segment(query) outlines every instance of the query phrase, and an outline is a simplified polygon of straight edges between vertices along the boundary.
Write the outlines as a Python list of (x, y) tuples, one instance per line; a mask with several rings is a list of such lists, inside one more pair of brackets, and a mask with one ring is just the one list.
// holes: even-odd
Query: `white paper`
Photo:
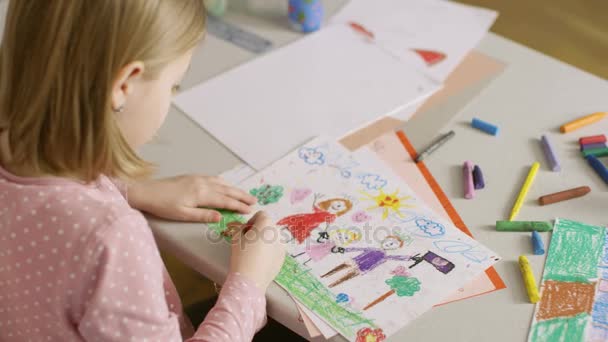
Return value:
[[(482, 8), (441, 0), (351, 0), (344, 8), (331, 19), (332, 24), (344, 26), (351, 22), (357, 22), (374, 34), (376, 43), (381, 50), (414, 66), (439, 82), (443, 82), (471, 50), (480, 42), (496, 19), (497, 12)], [(413, 49), (430, 50), (445, 54), (445, 59), (429, 66)]]
[[(298, 149), (261, 172), (242, 182), (240, 186), (258, 197), (256, 209), (264, 209), (281, 229), (281, 235), (294, 239), (287, 246), (288, 252), (296, 261), (290, 270), (277, 278), (277, 282), (333, 328), (353, 342), (360, 334), (392, 334), (472, 280), (500, 258), (496, 254), (458, 229), (423, 203), (409, 187), (367, 148), (351, 153), (335, 142), (325, 139), (316, 139)], [(392, 290), (388, 282), (405, 281), (410, 292), (389, 295), (382, 301), (370, 306), (376, 300)]]
[(415, 69), (375, 48), (352, 33), (348, 27), (336, 26), (321, 30), (283, 48), (256, 59), (182, 93), (173, 102), (184, 112), (248, 164), (258, 171), (319, 134), (339, 137), (391, 113), (396, 112), (434, 93), (441, 86)]

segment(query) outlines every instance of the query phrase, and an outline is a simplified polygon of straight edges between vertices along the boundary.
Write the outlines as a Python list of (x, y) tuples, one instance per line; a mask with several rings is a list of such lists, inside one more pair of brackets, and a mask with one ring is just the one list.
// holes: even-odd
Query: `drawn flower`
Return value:
[(258, 203), (261, 205), (266, 205), (278, 202), (282, 198), (283, 194), (283, 187), (279, 185), (274, 186), (266, 184), (259, 187), (260, 188), (255, 188), (250, 190), (250, 194), (254, 196), (258, 199)]
[(372, 217), (363, 210), (360, 210), (356, 212), (351, 216), (352, 221), (356, 223), (362, 223), (370, 221)]
[(387, 185), (387, 180), (380, 177), (379, 175), (375, 174), (371, 174), (367, 173), (369, 174), (363, 174), (358, 176), (362, 185), (366, 186), (367, 189), (372, 190), (378, 190), (382, 188)]
[(382, 331), (383, 330), (378, 328), (376, 329), (372, 329), (368, 327), (367, 328), (363, 328), (358, 331), (357, 333), (357, 337), (356, 342), (379, 342), (383, 341), (387, 338), (386, 337)]
[(305, 163), (312, 165), (323, 165), (325, 162), (325, 154), (317, 149), (318, 148), (310, 148), (304, 147), (299, 150), (298, 155), (300, 159), (304, 160)]
[(345, 293), (339, 293), (336, 297), (336, 303), (345, 303), (349, 302), (349, 296)]

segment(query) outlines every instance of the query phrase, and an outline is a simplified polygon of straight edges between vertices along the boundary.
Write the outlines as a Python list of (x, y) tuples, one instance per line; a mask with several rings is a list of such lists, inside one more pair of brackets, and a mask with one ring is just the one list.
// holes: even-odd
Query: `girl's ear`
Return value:
[(124, 66), (117, 75), (113, 83), (112, 90), (112, 107), (115, 112), (120, 112), (126, 103), (129, 96), (132, 93), (136, 86), (136, 81), (140, 78), (144, 71), (144, 66), (143, 62), (135, 61)]

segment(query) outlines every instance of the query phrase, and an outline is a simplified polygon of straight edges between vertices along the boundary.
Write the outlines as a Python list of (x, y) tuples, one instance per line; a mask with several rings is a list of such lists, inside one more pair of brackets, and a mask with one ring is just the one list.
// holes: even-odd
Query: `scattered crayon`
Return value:
[(531, 186), (534, 180), (540, 166), (539, 162), (532, 163), (532, 165), (527, 176), (518, 196), (516, 201), (512, 209), (509, 219), (510, 222), (516, 217)]
[(528, 260), (526, 256), (522, 255), (519, 258), (519, 262), (520, 268), (524, 282), (528, 295), (530, 302), (534, 304), (540, 300), (539, 292), (537, 287), (535, 278)]
[(605, 143), (594, 143), (592, 144), (584, 144), (580, 145), (580, 150), (583, 151), (592, 149), (603, 148), (607, 147)]
[(607, 185), (608, 183), (608, 171), (602, 162), (593, 155), (590, 155), (586, 157), (586, 158), (588, 162), (591, 166), (596, 172), (604, 181)]
[(475, 165), (472, 172), (474, 187), (475, 190), (483, 189), (485, 186), (485, 182), (482, 171), (478, 165)]
[(563, 133), (567, 133), (573, 131), (582, 127), (588, 125), (592, 124), (600, 120), (605, 117), (608, 113), (602, 112), (597, 112), (577, 119), (573, 121), (569, 122), (565, 124), (560, 127), (560, 131)]
[(496, 221), (496, 230), (499, 231), (541, 231), (539, 232), (552, 231), (554, 226), (549, 222), (543, 221)]
[(440, 147), (453, 137), (456, 134), (453, 130), (441, 136), (434, 141), (414, 159), (417, 164), (420, 160), (421, 161), (431, 154)]
[(537, 231), (532, 231), (531, 239), (533, 248), (533, 254), (536, 255), (543, 255), (545, 252), (544, 244), (540, 235)]
[(489, 134), (492, 135), (496, 136), (498, 133), (498, 127), (494, 125), (476, 118), (473, 118), (471, 123), (472, 127), (476, 128)]
[(605, 148), (599, 148), (583, 150), (582, 153), (583, 157), (588, 157), (586, 156), (592, 155), (596, 157), (603, 157), (608, 156), (608, 147), (603, 147)]
[(550, 142), (546, 136), (542, 134), (541, 138), (541, 142), (546, 159), (549, 164), (552, 171), (556, 172), (561, 170), (561, 168), (558, 160), (554, 150)]
[(606, 140), (606, 136), (603, 134), (599, 135), (583, 137), (579, 138), (579, 144), (582, 145), (593, 144), (600, 143), (604, 143), (608, 140)]
[(574, 188), (546, 195), (539, 197), (538, 201), (540, 205), (547, 205), (576, 198), (581, 197), (587, 194), (591, 191), (590, 187), (586, 186), (582, 186), (580, 187)]
[(474, 185), (472, 171), (473, 173), (473, 166), (472, 162), (468, 161), (465, 161), (463, 167), (464, 192), (464, 197), (467, 199), (472, 199), (474, 196)]

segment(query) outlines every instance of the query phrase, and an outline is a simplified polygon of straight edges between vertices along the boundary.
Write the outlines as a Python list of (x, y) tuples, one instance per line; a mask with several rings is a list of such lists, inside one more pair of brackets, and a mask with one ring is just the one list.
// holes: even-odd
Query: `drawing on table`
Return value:
[(336, 302), (339, 303), (348, 303), (350, 299), (350, 297), (345, 293), (339, 293), (336, 297)]
[(369, 200), (374, 202), (373, 206), (366, 208), (366, 210), (371, 211), (375, 210), (380, 209), (382, 213), (382, 219), (384, 220), (388, 218), (389, 214), (393, 214), (399, 217), (405, 217), (404, 213), (400, 212), (402, 208), (414, 208), (414, 205), (410, 204), (404, 203), (404, 201), (412, 199), (412, 196), (405, 196), (399, 197), (399, 189), (395, 190), (392, 194), (386, 194), (381, 188), (376, 195), (372, 194), (362, 191), (359, 192), (365, 196), (361, 200)]
[(348, 272), (327, 286), (332, 288), (356, 277), (368, 273), (389, 260), (402, 261), (410, 260), (410, 256), (404, 255), (390, 255), (386, 252), (403, 247), (403, 241), (397, 236), (387, 236), (381, 243), (380, 248), (364, 247), (348, 247), (343, 249), (343, 253), (360, 252), (358, 255), (340, 264), (321, 276), (321, 278), (330, 277), (339, 272), (345, 271)]
[(438, 238), (445, 235), (445, 227), (443, 224), (424, 218), (416, 218), (414, 221), (415, 227), (410, 228), (408, 231), (416, 236), (428, 238)]
[(386, 338), (385, 334), (383, 333), (382, 329), (362, 328), (357, 333), (357, 335), (356, 342), (381, 342), (385, 340)]
[(396, 294), (400, 297), (406, 296), (410, 297), (412, 296), (421, 289), (421, 285), (420, 281), (416, 278), (407, 276), (396, 275), (391, 278), (386, 280), (385, 283), (392, 289), (387, 292), (374, 300), (367, 305), (363, 309), (364, 311), (369, 309), (385, 300), (392, 295)]
[(383, 178), (376, 174), (364, 173), (357, 176), (357, 177), (360, 181), (361, 184), (365, 186), (368, 190), (379, 190), (386, 186), (387, 184), (387, 180)]
[(445, 53), (437, 51), (432, 50), (416, 49), (411, 49), (422, 58), (428, 67), (431, 67), (441, 62), (446, 59), (447, 55)]
[(353, 157), (349, 155), (345, 156), (339, 153), (340, 154), (331, 155), (328, 159), (328, 166), (335, 169), (339, 171), (339, 173), (342, 177), (347, 179), (351, 177), (353, 173), (353, 169), (361, 165), (356, 161), (355, 161)]
[(317, 165), (322, 166), (325, 162), (325, 154), (318, 148), (307, 147), (303, 147), (299, 149), (298, 154), (299, 158), (303, 160), (306, 163), (312, 165)]
[(344, 198), (333, 198), (322, 201), (317, 204), (317, 200), (323, 196), (315, 194), (313, 202), (312, 212), (295, 214), (283, 218), (278, 221), (277, 225), (289, 231), (292, 237), (291, 242), (294, 238), (300, 244), (309, 237), (312, 231), (324, 223), (328, 225), (334, 222), (336, 218), (343, 215), (352, 209), (352, 202)]
[(261, 186), (250, 190), (251, 195), (257, 198), (258, 204), (262, 205), (266, 205), (278, 202), (282, 198), (283, 194), (283, 187), (279, 185), (271, 185), (265, 184)]
[(359, 211), (354, 212), (351, 218), (354, 223), (362, 223), (369, 222), (372, 218), (366, 211), (362, 210), (357, 210)]
[(459, 254), (468, 259), (474, 262), (480, 263), (488, 259), (488, 254), (482, 251), (478, 251), (474, 250), (474, 246), (470, 244), (460, 241), (444, 240), (432, 242), (439, 250), (444, 252), (449, 253)]
[(306, 199), (312, 192), (312, 190), (308, 188), (295, 188), (291, 190), (290, 195), (290, 202), (292, 205), (298, 203), (299, 203)]
[(361, 239), (361, 234), (349, 229), (333, 229), (328, 232), (323, 232), (319, 233), (319, 238), (317, 239), (317, 243), (306, 244), (305, 251), (291, 256), (297, 258), (304, 255), (307, 259), (301, 264), (305, 265), (312, 260), (312, 261), (317, 262), (323, 259), (327, 256), (333, 253), (344, 253), (344, 248), (352, 243)]
[(414, 260), (414, 264), (408, 267), (411, 269), (418, 265), (424, 261), (430, 264), (437, 270), (444, 274), (451, 272), (455, 268), (455, 264), (431, 251), (427, 251), (424, 255), (417, 254), (411, 257), (411, 260)]
[(407, 277), (411, 276), (411, 275), (407, 268), (403, 266), (399, 265), (401, 266), (398, 266), (393, 270), (390, 272), (391, 274), (400, 276)]

